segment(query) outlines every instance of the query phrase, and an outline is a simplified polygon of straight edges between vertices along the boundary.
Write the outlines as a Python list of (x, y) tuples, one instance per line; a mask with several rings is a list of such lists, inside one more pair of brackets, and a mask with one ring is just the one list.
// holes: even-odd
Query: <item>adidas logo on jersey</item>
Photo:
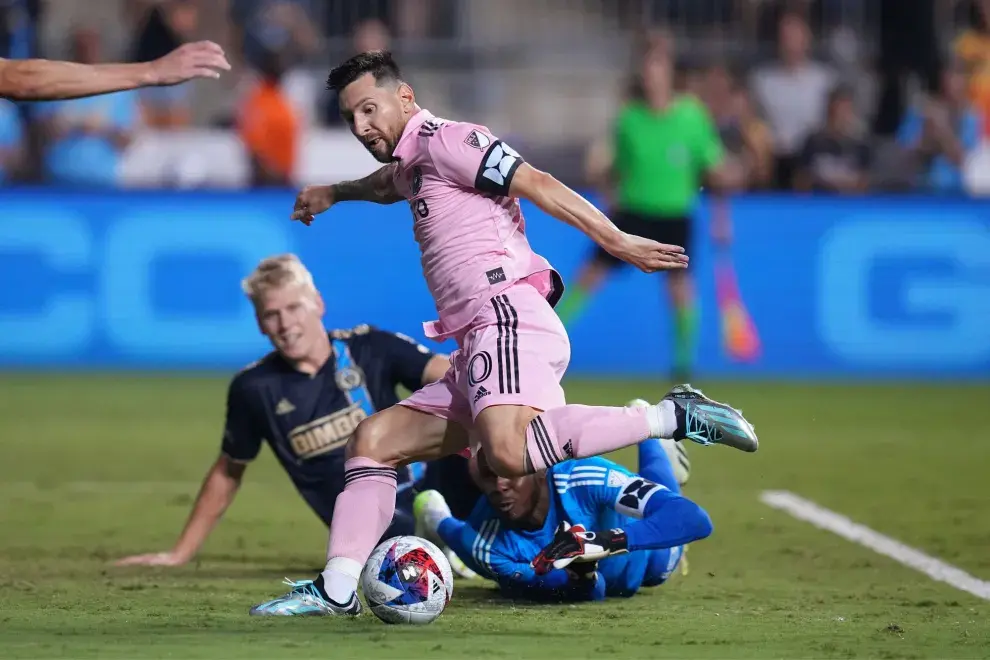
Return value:
[(284, 415), (293, 412), (295, 409), (294, 405), (290, 403), (287, 399), (283, 398), (278, 403), (275, 410), (276, 415)]
[(491, 393), (482, 385), (477, 391), (474, 398), (474, 403), (476, 403), (482, 398), (489, 395)]
[(421, 126), (418, 133), (419, 137), (432, 137), (445, 122), (445, 120), (434, 118), (425, 121)]

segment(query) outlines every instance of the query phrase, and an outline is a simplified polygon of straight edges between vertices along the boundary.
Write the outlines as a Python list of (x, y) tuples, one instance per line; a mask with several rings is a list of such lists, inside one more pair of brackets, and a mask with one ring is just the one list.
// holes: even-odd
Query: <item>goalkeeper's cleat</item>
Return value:
[(691, 467), (687, 447), (684, 443), (671, 439), (660, 439), (659, 441), (661, 446), (665, 452), (673, 468), (674, 475), (679, 486), (683, 487), (689, 481)]
[(286, 578), (283, 582), (292, 588), (290, 592), (278, 598), (252, 607), (249, 613), (253, 616), (356, 616), (361, 613), (362, 607), (356, 593), (353, 593), (348, 603), (342, 605), (334, 602), (325, 597), (321, 591), (312, 580), (293, 581)]
[(685, 439), (704, 445), (717, 444), (727, 445), (746, 452), (755, 452), (758, 448), (758, 440), (753, 426), (745, 419), (740, 411), (728, 405), (708, 398), (700, 391), (688, 385), (681, 385), (672, 389), (663, 399), (674, 404), (678, 424), (673, 438), (679, 441)]
[(446, 557), (453, 573), (459, 578), (470, 579), (478, 577), (478, 574), (466, 565), (451, 548), (444, 546), (440, 546)]
[(441, 493), (435, 490), (426, 490), (417, 494), (413, 502), (413, 514), (415, 522), (415, 534), (430, 541), (438, 546), (442, 544), (438, 531), (441, 522), (445, 519), (452, 516), (449, 506)]
[(441, 493), (435, 490), (426, 490), (417, 495), (413, 503), (413, 511), (415, 522), (415, 534), (430, 541), (441, 548), (447, 558), (453, 573), (459, 577), (469, 579), (477, 577), (477, 573), (472, 570), (458, 557), (454, 551), (445, 545), (438, 532), (439, 525), (443, 520), (452, 516), (449, 507)]

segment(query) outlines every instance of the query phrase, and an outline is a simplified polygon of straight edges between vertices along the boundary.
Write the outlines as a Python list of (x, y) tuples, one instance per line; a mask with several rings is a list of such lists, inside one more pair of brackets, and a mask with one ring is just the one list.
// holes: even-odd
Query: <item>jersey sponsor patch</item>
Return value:
[(500, 196), (508, 196), (512, 178), (516, 170), (524, 162), (520, 154), (506, 145), (500, 140), (495, 140), (488, 149), (479, 168), (475, 182), (475, 188), (482, 192)]
[(418, 195), (422, 187), (423, 179), (422, 170), (419, 166), (413, 167), (413, 174), (411, 182), (411, 194), (414, 196)]
[(483, 150), (487, 149), (491, 142), (491, 139), (486, 135), (477, 130), (472, 130), (470, 134), (465, 138), (465, 143), (472, 147), (483, 151)]
[(639, 519), (643, 517), (647, 505), (652, 496), (657, 492), (665, 489), (662, 485), (656, 484), (640, 477), (635, 477), (618, 493), (614, 509), (620, 514)]

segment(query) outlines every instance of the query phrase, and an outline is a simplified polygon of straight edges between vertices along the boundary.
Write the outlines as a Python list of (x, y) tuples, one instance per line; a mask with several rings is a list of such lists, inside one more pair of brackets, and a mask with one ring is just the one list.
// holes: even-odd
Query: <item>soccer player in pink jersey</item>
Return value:
[(483, 126), (440, 119), (418, 105), (414, 93), (388, 52), (376, 51), (355, 56), (329, 73), (328, 87), (338, 92), (341, 112), (356, 136), (384, 167), (362, 180), (304, 189), (297, 198), (292, 218), (307, 224), (338, 202), (361, 200), (384, 204), (408, 200), (425, 276), (436, 305), (439, 319), (425, 324), (427, 337), (457, 341), (447, 376), (360, 423), (350, 441), (345, 466), (345, 490), (336, 499), (325, 570), (313, 581), (294, 582), (290, 593), (252, 608), (256, 615), (356, 615), (362, 609), (355, 590), (363, 566), (393, 515), (396, 490), (396, 468), (411, 461), (430, 460), (470, 448), (500, 477), (532, 474), (565, 460), (598, 455), (652, 438), (690, 439), (701, 444), (725, 444), (749, 452), (758, 449), (753, 427), (734, 408), (711, 400), (689, 386), (677, 386), (657, 404), (646, 408), (567, 405), (560, 382), (570, 359), (570, 341), (553, 308), (563, 289), (559, 274), (528, 243), (518, 199), (527, 199), (546, 213), (582, 231), (611, 254), (648, 272), (688, 267), (683, 249), (621, 232), (590, 203), (546, 173), (537, 170)]

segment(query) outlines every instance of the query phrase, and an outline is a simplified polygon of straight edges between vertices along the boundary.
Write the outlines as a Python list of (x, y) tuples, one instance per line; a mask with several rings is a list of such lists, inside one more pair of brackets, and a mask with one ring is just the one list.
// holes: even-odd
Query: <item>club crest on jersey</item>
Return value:
[(411, 186), (411, 193), (413, 196), (418, 195), (422, 187), (423, 179), (422, 170), (419, 166), (413, 167), (413, 172)]
[(474, 355), (469, 362), (468, 369), (468, 384), (472, 387), (486, 380), (491, 375), (492, 367), (492, 359), (490, 354), (485, 350)]
[(489, 137), (477, 130), (472, 130), (470, 134), (466, 137), (465, 142), (469, 146), (483, 151), (489, 146), (491, 141)]
[(364, 383), (364, 376), (360, 369), (356, 367), (347, 366), (338, 370), (335, 375), (335, 381), (338, 387), (342, 390), (349, 391), (361, 387)]

